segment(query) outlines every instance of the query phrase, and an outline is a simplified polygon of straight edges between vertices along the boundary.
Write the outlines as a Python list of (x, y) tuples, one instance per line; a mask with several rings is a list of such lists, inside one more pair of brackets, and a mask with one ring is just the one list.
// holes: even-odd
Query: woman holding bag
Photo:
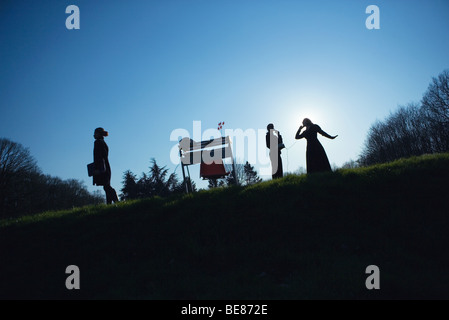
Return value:
[(109, 149), (104, 139), (105, 136), (108, 136), (108, 132), (100, 127), (95, 129), (94, 134), (95, 141), (94, 144), (94, 164), (93, 185), (102, 186), (106, 194), (106, 200), (107, 204), (115, 203), (119, 202), (115, 189), (111, 187), (110, 183), (111, 177), (111, 170), (108, 158)]

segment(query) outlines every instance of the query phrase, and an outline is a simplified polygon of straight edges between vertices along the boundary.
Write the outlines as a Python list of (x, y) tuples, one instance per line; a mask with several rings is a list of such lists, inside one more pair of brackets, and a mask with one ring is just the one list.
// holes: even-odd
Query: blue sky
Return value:
[[(245, 0), (125, 1), (28, 1), (3, 1), (0, 5), (0, 135), (27, 146), (43, 172), (66, 179), (73, 178), (84, 181), (91, 191), (98, 189), (87, 176), (86, 164), (92, 161), (93, 130), (100, 125), (109, 131), (110, 160), (113, 172), (112, 186), (120, 190), (123, 172), (129, 169), (139, 176), (148, 170), (151, 157), (181, 177), (180, 168), (170, 160), (170, 151), (176, 143), (170, 140), (171, 133), (178, 127), (193, 132), (193, 121), (200, 121), (203, 130), (216, 128), (219, 121), (225, 121), (225, 129), (264, 130), (271, 121), (281, 133), (288, 148), (283, 154), (284, 170), (293, 171), (305, 166), (305, 141), (295, 141), (294, 136), (303, 118), (308, 117), (330, 134), (339, 136), (336, 140), (320, 139), (332, 164), (339, 166), (352, 159), (357, 159), (371, 124), (386, 117), (400, 105), (419, 101), (433, 77), (449, 67), (449, 2), (445, 0), (415, 1), (396, 0), (266, 1)], [(69, 30), (65, 27), (66, 7), (73, 4), (80, 8), (80, 30)], [(380, 30), (367, 30), (365, 8), (372, 3), (380, 8)], [(199, 166), (191, 168), (192, 177), (200, 187), (207, 185), (199, 180)], [(255, 161), (256, 169), (263, 165)]]

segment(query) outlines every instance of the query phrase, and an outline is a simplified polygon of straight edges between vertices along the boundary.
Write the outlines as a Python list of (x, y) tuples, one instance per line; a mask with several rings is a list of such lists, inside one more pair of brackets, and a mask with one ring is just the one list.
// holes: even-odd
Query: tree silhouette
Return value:
[(236, 159), (234, 159), (235, 177), (236, 175), (237, 180), (236, 182), (234, 176), (232, 173), (233, 168), (232, 164), (227, 164), (225, 165), (226, 169), (227, 172), (231, 172), (225, 179), (227, 187), (228, 186), (239, 184), (240, 185), (244, 181), (245, 177), (244, 164), (239, 161), (236, 161)]
[(438, 75), (440, 76), (432, 78), (432, 81), (423, 97), (422, 101), (422, 105), (432, 113), (435, 115), (434, 120), (439, 122), (443, 124), (449, 124), (449, 68)]
[(30, 185), (37, 185), (40, 172), (35, 160), (30, 154), (29, 150), (20, 144), (5, 138), (0, 138), (0, 212), (5, 216), (18, 212), (28, 200), (30, 196)]
[(208, 181), (208, 186), (209, 190), (211, 188), (224, 187), (225, 185), (225, 183), (223, 179), (213, 178), (209, 178)]
[(245, 185), (250, 185), (261, 182), (262, 180), (258, 175), (253, 166), (247, 161), (245, 165), (244, 166), (244, 172), (245, 178), (244, 176)]
[(435, 152), (445, 152), (449, 151), (449, 70), (444, 70), (438, 77), (434, 77), (423, 97), (422, 102), (422, 107), (425, 114), (425, 119), (428, 124), (428, 132), (431, 138), (433, 148)]
[(391, 161), (396, 159), (429, 153), (441, 152), (445, 152), (449, 151), (449, 71), (445, 70), (438, 77), (433, 79), (423, 97), (421, 105), (417, 104), (410, 104), (406, 106), (401, 106), (398, 110), (391, 114), (383, 121), (377, 121), (370, 127), (363, 151), (358, 162), (363, 165), (367, 165)]
[[(244, 164), (234, 159), (234, 166), (238, 184), (241, 185), (249, 185), (263, 181), (259, 177), (253, 166), (250, 165), (248, 161)], [(232, 173), (233, 168), (232, 164), (225, 164), (226, 171), (230, 172), (225, 178), (215, 179), (209, 179), (208, 186), (210, 188), (212, 188), (235, 185), (236, 183), (234, 176)]]
[(126, 200), (135, 199), (139, 198), (139, 190), (137, 182), (137, 177), (130, 170), (126, 170), (123, 176), (123, 186), (121, 190), (121, 194), (120, 196), (121, 200)]
[(5, 138), (0, 138), (0, 188), (4, 188), (16, 175), (26, 174), (32, 172), (40, 172), (40, 171), (34, 158), (30, 154), (29, 150), (20, 144)]
[(168, 170), (165, 166), (161, 167), (157, 164), (155, 159), (151, 159), (152, 165), (150, 168), (151, 180), (153, 187), (153, 194), (160, 196), (166, 196), (171, 193), (178, 183), (177, 177), (176, 177), (175, 173), (171, 173), (167, 178)]
[(344, 163), (341, 167), (341, 168), (346, 169), (351, 169), (360, 167), (360, 165), (358, 161), (350, 159), (350, 160)]
[(5, 217), (9, 217), (36, 213), (48, 210), (68, 209), (73, 207), (104, 202), (104, 198), (97, 193), (93, 194), (89, 193), (83, 183), (75, 179), (62, 180), (60, 178), (42, 174), (30, 152), (20, 144), (4, 138), (0, 138), (0, 216)]
[[(186, 181), (184, 182), (179, 183), (175, 186), (173, 188), (172, 192), (174, 193), (181, 194), (186, 192), (186, 184), (189, 189), (189, 192), (196, 192), (197, 190), (196, 183), (193, 181), (188, 177), (185, 178)], [(190, 181), (190, 185), (189, 183)], [(190, 188), (191, 186), (191, 190)]]
[(361, 157), (359, 162), (364, 165), (387, 162), (404, 157), (419, 155), (432, 152), (432, 146), (428, 131), (425, 129), (428, 125), (425, 120), (422, 108), (416, 104), (409, 104), (408, 106), (400, 107), (396, 112), (392, 113), (383, 122), (379, 121), (375, 122), (370, 128)]
[[(121, 196), (123, 200), (152, 197), (153, 196), (159, 196), (164, 197), (174, 193), (178, 193), (185, 189), (184, 183), (179, 183), (178, 179), (175, 173), (169, 174), (166, 166), (160, 167), (154, 158), (152, 158), (148, 173), (142, 173), (142, 175), (137, 181), (137, 177), (129, 170), (125, 171), (123, 177), (123, 186), (121, 190)], [(192, 187), (196, 192), (196, 187), (193, 182)]]

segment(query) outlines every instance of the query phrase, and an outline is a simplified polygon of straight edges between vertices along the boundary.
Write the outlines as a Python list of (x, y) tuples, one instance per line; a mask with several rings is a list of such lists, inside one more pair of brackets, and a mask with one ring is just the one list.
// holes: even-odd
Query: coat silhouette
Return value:
[(281, 150), (283, 147), (283, 140), (280, 132), (274, 129), (274, 125), (270, 123), (267, 127), (266, 140), (266, 145), (270, 152), (270, 158), (272, 166), (272, 179), (279, 178), (283, 177), (283, 167), (281, 155)]
[[(298, 130), (296, 134), (295, 139), (300, 139), (304, 138), (307, 140), (306, 155), (306, 159), (307, 173), (331, 171), (331, 167), (328, 158), (324, 149), (317, 137), (317, 132), (324, 136), (330, 139), (334, 139), (338, 136), (331, 136), (322, 130), (318, 125), (314, 124), (307, 118), (303, 120), (303, 124)], [(305, 127), (307, 129), (303, 132), (301, 134), (301, 130)]]
[(109, 204), (113, 202), (118, 202), (118, 198), (115, 190), (110, 186), (111, 174), (111, 169), (108, 158), (109, 149), (103, 137), (108, 135), (108, 132), (101, 128), (96, 128), (94, 134), (95, 139), (94, 146), (94, 164), (95, 172), (93, 176), (93, 185), (102, 186), (106, 194), (106, 202)]

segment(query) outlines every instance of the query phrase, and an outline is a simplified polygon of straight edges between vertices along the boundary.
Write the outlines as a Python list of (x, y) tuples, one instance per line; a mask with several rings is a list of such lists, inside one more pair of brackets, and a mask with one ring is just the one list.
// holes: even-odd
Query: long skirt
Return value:
[(331, 167), (328, 158), (324, 149), (320, 142), (317, 140), (313, 140), (307, 142), (306, 157), (307, 173), (320, 172), (331, 171)]

